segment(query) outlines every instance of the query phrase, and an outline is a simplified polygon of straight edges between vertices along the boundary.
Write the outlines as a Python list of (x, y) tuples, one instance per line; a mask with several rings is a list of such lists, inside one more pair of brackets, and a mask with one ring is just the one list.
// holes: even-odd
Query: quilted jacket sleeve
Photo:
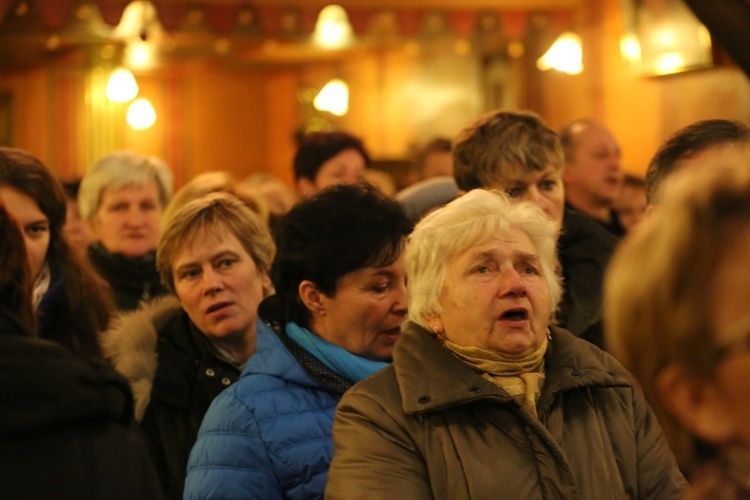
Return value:
[(424, 462), (405, 429), (375, 400), (355, 388), (346, 393), (337, 408), (333, 430), (335, 453), (328, 476), (328, 482), (325, 496), (327, 500), (385, 499), (390, 500), (394, 498), (425, 499), (433, 498), (428, 481)]
[(283, 498), (282, 491), (273, 471), (271, 461), (260, 437), (256, 420), (253, 412), (235, 397), (234, 391), (228, 390), (218, 396), (211, 405), (201, 426), (197, 441), (191, 452), (188, 464), (184, 495), (184, 499), (256, 499), (271, 500)]

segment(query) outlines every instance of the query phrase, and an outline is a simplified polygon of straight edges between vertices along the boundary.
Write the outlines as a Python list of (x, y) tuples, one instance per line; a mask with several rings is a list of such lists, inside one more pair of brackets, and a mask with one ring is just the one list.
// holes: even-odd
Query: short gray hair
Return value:
[(78, 195), (79, 208), (82, 219), (89, 221), (94, 221), (105, 189), (117, 189), (129, 186), (139, 186), (144, 185), (153, 180), (156, 184), (162, 211), (167, 206), (173, 190), (173, 181), (172, 174), (168, 166), (161, 160), (155, 157), (147, 157), (128, 151), (118, 151), (105, 156), (95, 163), (84, 176), (81, 182)]
[(484, 243), (499, 232), (505, 234), (516, 228), (527, 235), (539, 253), (541, 272), (548, 284), (552, 308), (556, 307), (562, 294), (562, 287), (556, 251), (556, 227), (536, 204), (528, 202), (515, 202), (504, 193), (496, 190), (475, 189), (432, 213), (419, 222), (409, 238), (405, 256), (408, 280), (407, 291), (410, 320), (428, 329), (426, 318), (442, 313), (441, 293), (445, 278), (448, 261), (474, 245)]

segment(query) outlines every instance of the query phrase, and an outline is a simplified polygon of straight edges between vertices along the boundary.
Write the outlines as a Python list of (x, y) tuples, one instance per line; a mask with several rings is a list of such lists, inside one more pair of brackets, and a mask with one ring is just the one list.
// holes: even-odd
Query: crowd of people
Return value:
[(534, 112), (496, 110), (476, 118), (451, 139), (436, 137), (415, 154), (416, 183), (398, 190), (372, 173), (370, 155), (361, 139), (346, 132), (318, 132), (301, 138), (293, 162), (294, 188), (263, 172), (239, 180), (220, 170), (201, 173), (175, 191), (170, 168), (160, 159), (120, 150), (101, 158), (78, 179), (60, 178), (30, 152), (0, 146), (0, 400), (0, 498), (354, 498), (737, 499), (750, 498), (750, 406), (744, 394), (750, 363), (750, 128), (737, 120), (704, 120), (677, 131), (657, 150), (642, 177), (624, 171), (617, 137), (601, 123), (578, 119), (555, 132)]

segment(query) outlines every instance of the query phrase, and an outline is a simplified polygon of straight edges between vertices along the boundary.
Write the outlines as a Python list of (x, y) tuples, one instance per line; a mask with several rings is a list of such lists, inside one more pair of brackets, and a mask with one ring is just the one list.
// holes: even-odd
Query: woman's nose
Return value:
[(215, 271), (211, 268), (207, 268), (209, 269), (204, 269), (202, 277), (203, 283), (203, 289), (204, 293), (209, 294), (214, 293), (222, 288), (222, 282), (220, 274)]
[(521, 274), (516, 269), (510, 269), (500, 274), (501, 285), (499, 289), (499, 294), (501, 297), (509, 295), (521, 296), (525, 296), (526, 292), (526, 283)]

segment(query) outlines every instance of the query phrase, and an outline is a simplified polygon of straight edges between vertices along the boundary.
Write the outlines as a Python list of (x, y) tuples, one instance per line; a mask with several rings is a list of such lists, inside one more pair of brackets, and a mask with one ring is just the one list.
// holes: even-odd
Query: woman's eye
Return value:
[(518, 198), (521, 194), (521, 189), (519, 188), (512, 188), (507, 190), (506, 189), (506, 193), (509, 197), (514, 198)]
[(489, 271), (489, 267), (487, 266), (479, 266), (475, 268), (475, 273), (480, 274), (487, 274)]
[(219, 266), (223, 268), (227, 268), (232, 267), (232, 265), (236, 262), (232, 259), (223, 259), (219, 262)]
[(525, 266), (523, 270), (524, 274), (533, 275), (539, 274), (538, 273), (538, 271), (535, 267), (531, 266)]
[(48, 226), (44, 225), (33, 225), (28, 227), (27, 226), (26, 232), (29, 236), (34, 237), (38, 237), (42, 235), (44, 233), (48, 231)]
[(195, 278), (200, 274), (197, 270), (188, 270), (182, 272), (179, 277), (184, 280), (189, 280)]
[(540, 186), (541, 190), (547, 191), (551, 191), (552, 190), (556, 187), (557, 183), (556, 181), (548, 180), (540, 183)]
[(372, 290), (377, 293), (383, 293), (389, 290), (390, 286), (389, 282), (384, 284), (380, 284), (372, 286)]

